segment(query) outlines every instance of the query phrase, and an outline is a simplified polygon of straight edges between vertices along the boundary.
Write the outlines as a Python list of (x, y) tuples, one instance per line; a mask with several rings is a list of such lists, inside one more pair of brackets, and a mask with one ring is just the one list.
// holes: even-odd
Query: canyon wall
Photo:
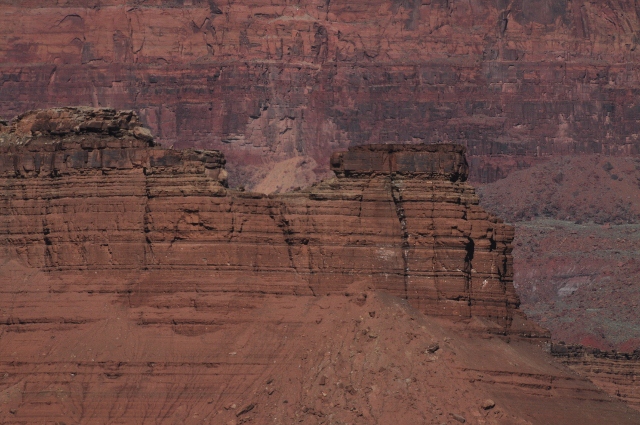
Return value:
[[(307, 189), (271, 197), (256, 193), (226, 190), (225, 160), (218, 151), (170, 150), (155, 146), (132, 112), (65, 108), (24, 114), (0, 135), (2, 200), (3, 249), (15, 254), (29, 266), (51, 271), (88, 270), (162, 270), (168, 273), (205, 273), (215, 277), (217, 289), (296, 294), (318, 294), (343, 293), (354, 281), (369, 280), (374, 287), (409, 300), (410, 304), (426, 313), (460, 317), (491, 317), (503, 327), (518, 326), (525, 321), (513, 317), (519, 302), (513, 289), (511, 247), (513, 229), (482, 210), (472, 187), (464, 182), (469, 174), (464, 147), (453, 145), (370, 145), (334, 154), (330, 162), (338, 177)], [(238, 277), (248, 280), (239, 290)]]
[(357, 144), (399, 142), (456, 142), (468, 146), (473, 181), (491, 182), (550, 155), (585, 153), (624, 155), (639, 153), (638, 52), (639, 8), (632, 0), (612, 2), (532, 0), (411, 1), (405, 0), (270, 2), (219, 2), (212, 0), (130, 1), (96, 0), (55, 2), (4, 1), (0, 21), (0, 115), (8, 118), (27, 109), (65, 105), (109, 106), (136, 110), (158, 140), (167, 145), (221, 150), (234, 166), (230, 184), (258, 185), (278, 163), (286, 170), (292, 157), (304, 157), (305, 172), (297, 174), (286, 187), (271, 187), (276, 191), (303, 185), (327, 174), (326, 157), (333, 151)]
[(639, 414), (548, 356), (543, 349), (549, 333), (529, 322), (519, 310), (513, 286), (512, 251), (513, 228), (480, 208), (473, 188), (466, 181), (469, 171), (463, 146), (450, 144), (412, 145), (366, 145), (334, 153), (329, 162), (337, 177), (291, 193), (271, 195), (228, 189), (224, 158), (218, 151), (166, 149), (156, 145), (133, 112), (84, 108), (63, 108), (25, 113), (0, 130), (0, 400), (0, 420), (4, 423), (40, 423), (44, 420), (77, 423), (297, 423), (318, 424), (333, 420), (357, 424), (402, 422), (504, 424), (599, 424), (604, 419), (617, 424), (638, 424)]

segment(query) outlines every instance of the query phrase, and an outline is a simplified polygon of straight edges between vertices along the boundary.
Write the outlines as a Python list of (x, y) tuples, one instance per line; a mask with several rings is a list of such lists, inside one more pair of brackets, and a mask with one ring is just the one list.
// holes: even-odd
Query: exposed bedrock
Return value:
[(158, 140), (169, 146), (220, 149), (234, 166), (232, 184), (258, 185), (274, 165), (300, 155), (313, 165), (306, 174), (296, 176), (288, 186), (300, 186), (327, 172), (326, 158), (333, 150), (359, 144), (389, 142), (456, 142), (468, 146), (472, 181), (493, 181), (550, 155), (589, 153), (628, 155), (639, 152), (638, 53), (639, 9), (635, 2), (474, 0), (465, 2), (376, 0), (363, 2), (312, 0), (291, 4), (287, 2), (147, 1), (77, 1), (61, 3), (25, 0), (4, 2), (0, 25), (0, 116), (7, 118), (28, 109), (66, 105), (106, 106), (136, 110)]
[(640, 350), (636, 350), (632, 353), (621, 353), (614, 351), (603, 351), (588, 347), (559, 344), (552, 344), (551, 349), (551, 354), (563, 363), (583, 376), (587, 377), (598, 386), (617, 398), (623, 400), (636, 409), (640, 411)]
[(65, 108), (27, 113), (3, 127), (0, 136), (0, 421), (40, 424), (44, 419), (69, 423), (293, 423), (317, 424), (332, 420), (357, 424), (402, 422), (440, 424), (449, 420), (482, 424), (600, 424), (604, 418), (614, 424), (639, 424), (639, 414), (552, 359), (541, 348), (549, 333), (531, 323), (520, 313), (512, 282), (511, 243), (514, 229), (481, 209), (468, 177), (465, 147), (451, 144), (415, 145), (368, 145), (333, 154), (330, 163), (337, 177), (302, 190), (271, 196), (227, 189), (224, 157), (218, 151), (164, 149), (153, 144), (133, 113), (98, 109)]
[[(511, 245), (514, 229), (482, 210), (472, 187), (465, 183), (468, 173), (464, 147), (456, 145), (369, 145), (334, 154), (330, 163), (339, 177), (293, 193), (271, 196), (225, 189), (224, 159), (219, 152), (194, 150), (176, 151), (151, 146), (153, 142), (138, 140), (135, 116), (130, 113), (98, 118), (114, 111), (65, 109), (24, 114), (0, 137), (3, 245), (31, 266), (52, 271), (91, 270), (165, 270), (169, 273), (209, 272), (216, 277), (216, 289), (281, 294), (318, 294), (343, 293), (351, 283), (367, 279), (377, 288), (409, 300), (411, 305), (430, 314), (460, 317), (486, 317), (497, 321), (501, 328), (547, 335), (542, 329), (518, 329), (527, 322), (515, 315), (519, 300), (513, 291)], [(87, 122), (100, 129), (125, 116), (123, 123), (109, 131), (86, 131), (73, 120), (79, 114), (91, 115)], [(246, 286), (238, 287), (238, 275), (248, 280)], [(43, 133), (45, 125), (56, 130)]]

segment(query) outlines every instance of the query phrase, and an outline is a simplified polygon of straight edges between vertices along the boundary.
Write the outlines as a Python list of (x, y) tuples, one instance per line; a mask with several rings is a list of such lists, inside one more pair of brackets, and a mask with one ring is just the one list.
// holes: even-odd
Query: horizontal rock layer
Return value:
[(469, 171), (465, 156), (466, 150), (462, 145), (417, 145), (382, 144), (352, 147), (348, 152), (337, 152), (333, 154), (330, 161), (332, 171), (340, 177), (381, 173), (397, 175), (418, 175), (423, 178), (427, 178), (440, 180), (463, 181), (467, 179)]
[[(45, 110), (29, 111), (18, 116), (10, 126), (6, 123), (1, 132), (13, 135), (8, 141), (3, 139), (2, 144), (21, 144), (17, 137), (29, 138), (35, 136), (66, 136), (77, 134), (94, 133), (119, 137), (126, 135), (148, 142), (152, 142), (152, 137), (148, 129), (142, 126), (136, 114), (131, 111), (118, 111), (111, 109), (80, 108), (76, 107), (65, 107)], [(51, 143), (56, 140), (38, 139), (39, 142)]]
[(195, 0), (164, 2), (78, 1), (59, 3), (24, 0), (5, 2), (0, 20), (0, 115), (7, 118), (30, 108), (77, 104), (135, 109), (159, 140), (176, 146), (221, 149), (239, 171), (233, 175), (236, 183), (256, 184), (273, 163), (304, 155), (318, 162), (317, 175), (327, 171), (325, 158), (335, 149), (363, 143), (451, 141), (468, 145), (473, 181), (492, 181), (549, 155), (583, 153), (638, 154), (638, 55), (639, 6), (629, 0), (614, 2), (532, 0), (511, 2), (490, 0), (413, 2), (385, 0), (354, 2), (316, 0), (293, 4), (272, 1), (226, 2)]
[(569, 346), (558, 344), (553, 344), (551, 350), (551, 354), (573, 370), (586, 377), (598, 386), (617, 398), (624, 401), (637, 410), (640, 410), (640, 349), (630, 353), (620, 353), (613, 351), (606, 351), (580, 346)]
[[(360, 280), (372, 281), (375, 287), (404, 298), (422, 311), (456, 317), (486, 316), (497, 320), (503, 328), (511, 326), (518, 301), (512, 286), (511, 242), (514, 230), (480, 209), (472, 187), (451, 176), (466, 177), (465, 148), (436, 144), (411, 157), (411, 170), (430, 170), (398, 174), (364, 168), (353, 176), (330, 180), (303, 191), (276, 196), (227, 191), (219, 181), (224, 161), (217, 152), (181, 151), (139, 147), (139, 142), (125, 137), (101, 144), (89, 137), (75, 134), (57, 139), (41, 136), (23, 144), (6, 142), (12, 152), (3, 155), (2, 245), (32, 266), (49, 270), (129, 270), (206, 271), (216, 278), (217, 290), (272, 293), (327, 294), (344, 292), (347, 285)], [(353, 156), (373, 162), (380, 152), (375, 146), (367, 150), (356, 149), (338, 155), (346, 162)], [(57, 142), (54, 152), (37, 152), (37, 145), (47, 145)], [(390, 156), (402, 166), (403, 151), (398, 147)], [(249, 282), (240, 288), (236, 280), (240, 274)], [(445, 171), (431, 172), (435, 163)]]
[[(41, 422), (45, 419), (72, 422), (208, 423), (321, 422), (332, 418), (359, 424), (402, 418), (403, 422), (441, 423), (449, 418), (488, 423), (601, 423), (603, 417), (620, 424), (636, 424), (639, 415), (564, 367), (551, 363), (542, 350), (517, 336), (548, 337), (547, 332), (529, 323), (519, 311), (512, 283), (511, 243), (514, 229), (482, 210), (472, 187), (463, 181), (468, 173), (464, 148), (451, 145), (409, 146), (413, 161), (406, 163), (401, 146), (356, 148), (333, 157), (341, 176), (295, 192), (272, 196), (226, 189), (223, 157), (217, 152), (164, 150), (123, 131), (115, 135), (90, 132), (64, 124), (67, 132), (18, 134), (20, 119), (3, 131), (0, 213), (0, 419), (4, 422)], [(38, 154), (51, 154), (50, 167), (30, 168)], [(388, 165), (357, 169), (349, 159), (367, 157), (364, 163)], [(488, 396), (496, 407), (483, 409)]]
[[(213, 151), (191, 150), (176, 151), (154, 147), (152, 134), (139, 123), (137, 115), (131, 111), (118, 112), (108, 109), (78, 108), (61, 108), (30, 112), (17, 117), (11, 126), (7, 125), (0, 133), (0, 178), (14, 178), (37, 177), (47, 178), (74, 175), (99, 177), (110, 172), (129, 172), (146, 175), (157, 174), (190, 174), (210, 177), (226, 185), (225, 159), (221, 153)], [(56, 184), (63, 185), (68, 182), (60, 180)]]

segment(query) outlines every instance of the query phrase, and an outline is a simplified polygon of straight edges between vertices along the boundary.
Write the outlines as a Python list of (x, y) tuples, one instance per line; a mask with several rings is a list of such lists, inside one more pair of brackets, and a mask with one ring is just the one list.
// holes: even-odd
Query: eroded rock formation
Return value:
[(504, 326), (510, 326), (519, 301), (513, 290), (511, 248), (513, 229), (480, 209), (473, 188), (465, 183), (468, 173), (464, 147), (453, 145), (371, 145), (336, 154), (330, 160), (338, 178), (289, 194), (275, 196), (229, 191), (218, 180), (225, 175), (222, 156), (218, 152), (153, 148), (148, 140), (139, 140), (137, 121), (131, 113), (67, 109), (35, 112), (19, 117), (1, 141), (4, 149), (2, 164), (5, 248), (23, 250), (21, 258), (32, 266), (49, 270), (106, 269), (209, 270), (218, 276), (221, 290), (228, 281), (234, 288), (237, 273), (253, 277), (252, 289), (274, 293), (330, 294), (344, 292), (346, 287), (357, 280), (370, 279), (377, 288), (410, 300), (410, 304), (429, 314), (491, 317)]
[(638, 413), (612, 400), (590, 382), (551, 362), (541, 349), (521, 338), (545, 342), (548, 333), (527, 321), (520, 312), (512, 284), (511, 227), (480, 209), (473, 188), (465, 182), (468, 172), (464, 147), (453, 145), (372, 145), (334, 154), (330, 162), (338, 177), (295, 192), (270, 196), (225, 188), (224, 158), (217, 151), (176, 151), (153, 145), (133, 113), (66, 108), (25, 114), (2, 130), (0, 253), (3, 296), (0, 300), (0, 417), (4, 422), (53, 420), (96, 422), (282, 423), (336, 421), (363, 423), (394, 421), (441, 423), (449, 418), (479, 423), (601, 423), (603, 417), (620, 424), (638, 424)]
[(607, 351), (581, 346), (574, 346), (562, 344), (553, 344), (551, 348), (551, 354), (582, 375), (587, 377), (597, 385), (616, 397), (626, 402), (637, 410), (640, 410), (640, 349), (630, 353), (621, 353), (614, 351)]
[[(640, 25), (638, 4), (630, 0), (613, 2), (534, 0), (409, 1), (377, 0), (364, 2), (312, 0), (302, 2), (183, 0), (161, 1), (80, 0), (60, 2), (4, 1), (0, 25), (0, 115), (7, 118), (28, 109), (64, 105), (97, 105), (137, 110), (153, 133), (169, 146), (221, 149), (238, 170), (232, 175), (236, 183), (257, 184), (275, 164), (300, 155), (317, 164), (308, 171), (321, 175), (327, 171), (326, 158), (335, 149), (363, 143), (451, 141), (468, 145), (474, 181), (492, 181), (551, 154), (595, 153), (628, 155), (638, 153), (639, 106), (634, 93), (638, 90), (638, 33)], [(307, 173), (296, 178), (310, 180)], [(292, 188), (306, 182), (291, 182)]]

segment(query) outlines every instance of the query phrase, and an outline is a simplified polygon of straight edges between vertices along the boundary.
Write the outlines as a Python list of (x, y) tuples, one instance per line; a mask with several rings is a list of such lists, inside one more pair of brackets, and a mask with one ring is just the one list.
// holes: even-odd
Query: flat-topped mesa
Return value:
[(438, 144), (376, 144), (351, 147), (347, 152), (334, 152), (330, 160), (331, 169), (338, 177), (363, 176), (378, 174), (417, 175), (435, 180), (466, 181), (469, 173), (469, 169), (466, 159), (466, 148), (462, 145), (442, 143)]
[[(530, 324), (517, 309), (519, 301), (513, 287), (512, 246), (515, 229), (481, 208), (473, 187), (465, 182), (469, 171), (464, 146), (452, 144), (383, 144), (351, 147), (348, 151), (333, 153), (330, 166), (339, 178), (318, 184), (308, 190), (310, 200), (333, 201), (333, 209), (339, 204), (343, 215), (334, 219), (335, 232), (324, 227), (324, 234), (315, 236), (329, 246), (342, 239), (351, 255), (337, 255), (333, 262), (344, 272), (346, 281), (367, 276), (378, 288), (408, 300), (411, 305), (427, 314), (454, 317), (490, 318), (515, 333), (544, 336), (547, 332)], [(332, 286), (331, 276), (321, 285), (322, 273), (316, 272), (310, 281), (316, 292), (322, 292), (321, 286)], [(329, 206), (326, 202), (304, 206), (318, 213)], [(333, 221), (331, 211), (327, 210), (327, 219)], [(295, 240), (296, 231), (292, 231), (291, 239)], [(287, 217), (289, 223), (300, 222)]]
[(10, 124), (0, 124), (0, 177), (58, 177), (63, 175), (111, 172), (115, 170), (137, 172), (148, 174), (204, 174), (226, 184), (225, 160), (221, 152), (190, 149), (181, 151), (165, 149), (154, 143), (152, 133), (142, 125), (136, 113), (105, 108), (67, 107), (32, 111), (19, 116)]

